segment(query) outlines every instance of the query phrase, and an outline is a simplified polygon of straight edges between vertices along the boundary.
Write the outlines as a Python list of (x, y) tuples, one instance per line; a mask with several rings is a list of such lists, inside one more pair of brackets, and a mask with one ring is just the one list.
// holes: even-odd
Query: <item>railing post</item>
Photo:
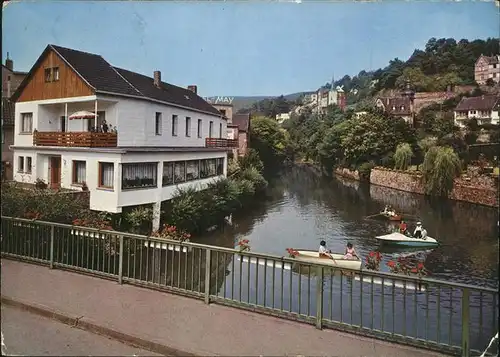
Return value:
[(123, 261), (124, 243), (124, 239), (123, 235), (120, 235), (119, 238), (119, 259), (118, 276), (118, 280), (119, 284), (122, 284), (123, 274)]
[(204, 300), (206, 304), (210, 304), (210, 290), (211, 262), (211, 251), (210, 249), (206, 249), (205, 266), (205, 293)]
[(54, 225), (51, 225), (50, 242), (50, 268), (53, 269), (54, 263), (54, 241), (55, 229)]
[(317, 307), (316, 316), (316, 328), (322, 330), (323, 308), (323, 268), (322, 266), (318, 266), (316, 268), (317, 272), (317, 276), (316, 299), (316, 309)]
[(470, 357), (470, 348), (469, 343), (470, 337), (469, 328), (470, 306), (469, 302), (470, 292), (468, 288), (463, 288), (462, 293), (462, 308), (461, 306), (462, 312), (462, 342), (461, 346), (462, 348), (462, 352), (461, 357)]

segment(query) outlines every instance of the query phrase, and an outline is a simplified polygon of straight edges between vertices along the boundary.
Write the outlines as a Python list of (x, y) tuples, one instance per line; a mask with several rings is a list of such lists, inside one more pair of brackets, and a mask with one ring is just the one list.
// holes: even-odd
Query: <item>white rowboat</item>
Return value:
[(414, 247), (424, 247), (435, 246), (439, 245), (438, 241), (428, 236), (424, 238), (419, 238), (409, 237), (405, 235), (398, 232), (394, 232), (389, 234), (375, 237), (381, 243), (399, 246)]
[(308, 250), (295, 250), (299, 254), (294, 258), (298, 261), (301, 261), (311, 263), (325, 265), (334, 267), (339, 268), (345, 268), (355, 270), (360, 270), (362, 262), (359, 258), (349, 259), (344, 259), (344, 254), (334, 253), (330, 254), (333, 259), (327, 258), (320, 258), (318, 251)]

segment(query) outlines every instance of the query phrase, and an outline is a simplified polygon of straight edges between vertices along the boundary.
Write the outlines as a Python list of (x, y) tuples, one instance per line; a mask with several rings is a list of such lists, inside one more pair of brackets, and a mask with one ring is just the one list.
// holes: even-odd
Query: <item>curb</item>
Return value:
[(81, 319), (84, 317), (71, 317), (57, 312), (41, 306), (37, 306), (19, 301), (5, 296), (1, 296), (1, 303), (10, 306), (38, 315), (58, 321), (67, 325), (81, 329), (95, 334), (104, 336), (132, 346), (140, 348), (166, 356), (188, 356), (197, 357), (197, 355), (179, 350), (134, 336), (130, 335), (86, 321)]

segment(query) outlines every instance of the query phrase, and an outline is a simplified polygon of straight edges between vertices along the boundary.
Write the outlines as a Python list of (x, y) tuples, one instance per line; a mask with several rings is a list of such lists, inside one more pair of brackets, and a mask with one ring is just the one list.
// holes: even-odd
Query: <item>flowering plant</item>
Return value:
[(184, 231), (180, 230), (177, 229), (176, 226), (172, 226), (167, 224), (164, 224), (159, 230), (152, 232), (151, 236), (154, 237), (173, 240), (184, 242), (188, 241), (191, 236), (190, 234)]
[(29, 210), (23, 215), (28, 219), (39, 220), (43, 218), (43, 214), (42, 213), (38, 211), (33, 211)]
[(238, 242), (239, 251), (242, 252), (246, 251), (250, 251), (249, 240), (247, 239), (243, 239)]
[(419, 278), (426, 275), (430, 273), (425, 267), (423, 262), (417, 261), (413, 261), (399, 257), (395, 263), (395, 261), (388, 261), (386, 264), (389, 268), (392, 273), (399, 274), (409, 275), (413, 274), (418, 275)]
[(72, 223), (73, 225), (86, 227), (93, 228), (101, 230), (113, 230), (113, 228), (110, 221), (101, 219), (99, 218), (91, 218), (87, 219), (74, 219)]
[(365, 265), (366, 269), (371, 270), (376, 270), (378, 271), (380, 267), (380, 263), (382, 259), (382, 255), (378, 251), (376, 252), (371, 251), (367, 257), (366, 256), (366, 261)]
[(299, 252), (298, 251), (293, 249), (294, 248), (287, 248), (286, 250), (288, 253), (290, 258), (294, 258), (299, 255)]

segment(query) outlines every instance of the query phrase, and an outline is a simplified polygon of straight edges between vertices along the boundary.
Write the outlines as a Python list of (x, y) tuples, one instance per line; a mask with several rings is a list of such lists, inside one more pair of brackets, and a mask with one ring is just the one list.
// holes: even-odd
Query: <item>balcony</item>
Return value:
[(33, 132), (33, 145), (36, 146), (70, 147), (87, 147), (94, 148), (113, 147), (117, 147), (117, 133), (80, 132)]
[(237, 139), (233, 139), (213, 138), (206, 138), (205, 142), (205, 146), (207, 147), (224, 148), (238, 148), (239, 144)]

